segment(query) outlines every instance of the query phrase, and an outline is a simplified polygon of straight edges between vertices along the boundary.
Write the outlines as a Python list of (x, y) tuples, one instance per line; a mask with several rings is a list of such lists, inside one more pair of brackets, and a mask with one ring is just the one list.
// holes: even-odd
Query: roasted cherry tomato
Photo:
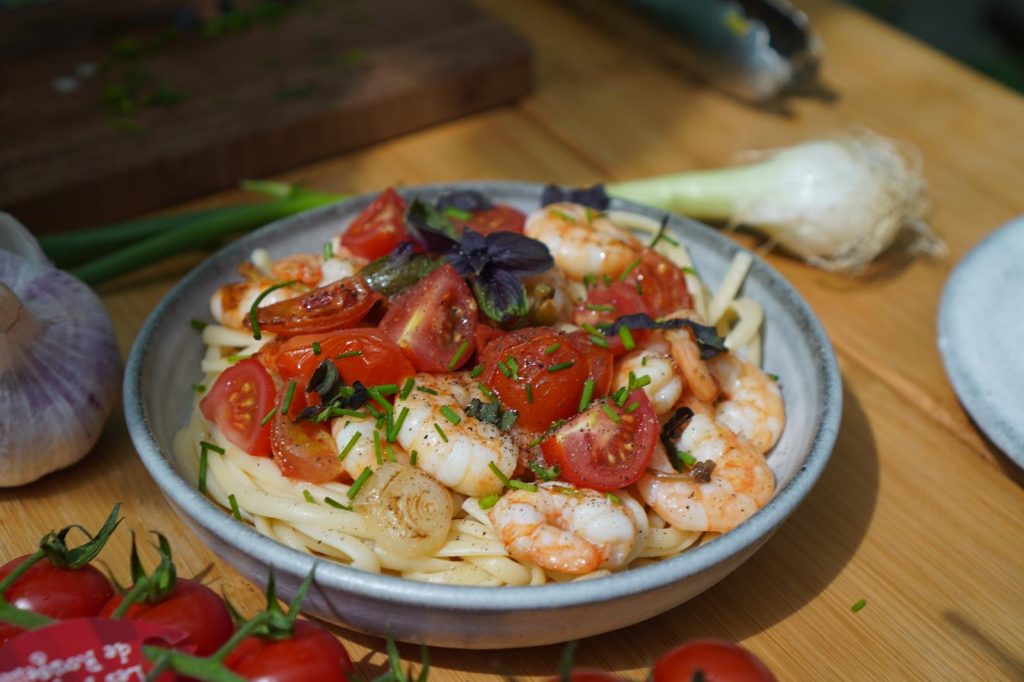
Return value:
[[(596, 327), (601, 324), (612, 324), (618, 317), (638, 313), (652, 314), (645, 300), (638, 292), (635, 285), (617, 281), (607, 285), (602, 284), (588, 290), (587, 300), (577, 305), (574, 311), (574, 323), (579, 326), (587, 325)], [(626, 352), (621, 336), (615, 335), (605, 337), (613, 354), (617, 356)], [(651, 333), (647, 330), (632, 330), (631, 334), (635, 344), (643, 342)]]
[[(195, 655), (208, 657), (229, 639), (234, 629), (230, 614), (218, 595), (206, 586), (188, 579), (178, 578), (169, 596), (156, 603), (137, 602), (128, 607), (124, 617), (129, 619), (145, 621), (174, 627), (188, 633), (188, 638), (182, 642), (181, 646), (195, 645)], [(110, 617), (122, 602), (121, 595), (116, 595), (106, 603), (99, 616)]]
[(244, 638), (225, 660), (226, 667), (248, 680), (260, 682), (314, 682), (319, 681), (346, 682), (353, 668), (350, 658), (341, 643), (331, 634), (319, 625), (308, 621), (299, 620), (294, 623), (293, 635), (286, 639), (270, 639), (254, 636)]
[(626, 682), (623, 678), (597, 669), (589, 668), (574, 668), (569, 673), (567, 677), (563, 675), (548, 678), (547, 682)]
[(569, 417), (577, 411), (584, 384), (590, 373), (590, 367), (586, 358), (565, 335), (547, 327), (533, 327), (512, 332), (491, 342), (481, 354), (481, 364), (485, 367), (480, 379), (498, 395), (502, 403), (518, 412), (518, 424), (530, 431), (546, 431), (552, 421)]
[[(350, 385), (357, 381), (367, 386), (379, 384), (400, 384), (407, 378), (415, 374), (415, 369), (399, 348), (375, 329), (358, 328), (325, 334), (291, 337), (276, 350), (275, 356), (276, 368), (285, 379), (299, 377), (305, 384), (324, 359), (332, 360), (343, 380)], [(318, 343), (319, 354), (314, 353), (313, 343)]]
[(478, 323), (476, 335), (476, 349), (480, 353), (489, 343), (495, 339), (505, 336), (508, 332), (499, 328), (483, 323)]
[(525, 214), (512, 207), (505, 205), (497, 205), (489, 209), (473, 211), (468, 218), (461, 217), (453, 211), (449, 211), (445, 214), (460, 233), (467, 227), (484, 235), (501, 231), (523, 233), (526, 218)]
[[(77, 569), (63, 568), (55, 565), (48, 559), (43, 559), (32, 566), (15, 581), (4, 593), (4, 598), (18, 608), (29, 610), (59, 620), (78, 617), (91, 617), (97, 615), (114, 594), (111, 584), (101, 571), (88, 565)], [(22, 628), (0, 621), (0, 645), (22, 632)], [(27, 555), (11, 560), (0, 568), (0, 581), (6, 577), (26, 559)]]
[(466, 283), (450, 264), (444, 264), (422, 280), (394, 298), (379, 325), (379, 331), (388, 339), (397, 345), (418, 371), (441, 372), (457, 369), (469, 361), (475, 350), (477, 327), (477, 304)]
[[(284, 300), (258, 309), (257, 317), (261, 331), (285, 335), (294, 335), (332, 331), (351, 327), (363, 319), (375, 304), (384, 299), (381, 294), (370, 288), (363, 277), (355, 275), (313, 290), (300, 296)], [(245, 328), (252, 328), (248, 314), (243, 321)]]
[(404, 217), (406, 209), (406, 202), (392, 187), (383, 192), (360, 213), (341, 236), (341, 244), (348, 249), (353, 255), (370, 260), (389, 254), (400, 243), (408, 238)]
[(767, 667), (749, 651), (730, 642), (720, 640), (704, 639), (685, 643), (669, 651), (656, 662), (652, 670), (653, 682), (672, 682), (702, 679), (706, 682), (775, 682), (775, 677)]
[(606, 349), (594, 344), (589, 333), (582, 331), (577, 331), (565, 335), (566, 339), (585, 357), (587, 363), (589, 378), (594, 381), (594, 389), (592, 393), (592, 398), (599, 398), (605, 396), (610, 390), (613, 378), (613, 367), (614, 357), (610, 349)]
[(260, 422), (274, 405), (276, 390), (270, 374), (261, 362), (251, 358), (237, 362), (222, 373), (207, 394), (200, 402), (200, 410), (205, 418), (215, 423), (230, 442), (249, 454), (263, 456), (270, 454), (270, 425), (261, 426)]
[(658, 438), (659, 422), (647, 396), (640, 388), (629, 394), (621, 409), (611, 399), (596, 403), (560, 427), (540, 444), (547, 463), (560, 467), (562, 478), (575, 485), (605, 491), (621, 489), (637, 481), (649, 465)]
[(343, 470), (337, 456), (337, 448), (326, 423), (317, 423), (304, 418), (296, 424), (295, 419), (307, 403), (302, 382), (297, 381), (287, 413), (282, 408), (288, 393), (283, 390), (277, 405), (277, 411), (270, 423), (272, 456), (284, 476), (319, 484), (339, 478)]
[(649, 248), (645, 248), (640, 263), (629, 272), (624, 281), (633, 285), (634, 289), (638, 288), (647, 304), (649, 314), (655, 317), (661, 317), (682, 309), (691, 309), (693, 304), (682, 271), (666, 257)]

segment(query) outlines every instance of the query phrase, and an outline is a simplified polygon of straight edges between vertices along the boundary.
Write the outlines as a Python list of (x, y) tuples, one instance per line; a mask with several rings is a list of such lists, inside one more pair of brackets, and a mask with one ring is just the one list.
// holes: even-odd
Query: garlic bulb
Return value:
[(22, 485), (79, 460), (89, 451), (98, 438), (119, 394), (121, 362), (110, 319), (99, 299), (84, 283), (53, 267), (7, 251), (0, 251), (0, 487)]

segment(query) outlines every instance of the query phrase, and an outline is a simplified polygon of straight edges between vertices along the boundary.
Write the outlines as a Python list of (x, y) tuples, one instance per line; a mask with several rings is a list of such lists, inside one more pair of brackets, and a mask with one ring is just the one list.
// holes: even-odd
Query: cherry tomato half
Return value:
[(649, 248), (645, 248), (640, 262), (625, 278), (625, 282), (640, 290), (651, 315), (655, 317), (660, 317), (682, 309), (691, 309), (693, 304), (682, 271), (666, 257)]
[(226, 667), (246, 679), (261, 682), (312, 682), (319, 681), (346, 682), (353, 668), (350, 658), (341, 643), (325, 629), (310, 621), (296, 620), (291, 638), (276, 640), (252, 636), (245, 638), (231, 652), (225, 660)]
[(704, 639), (687, 642), (669, 651), (656, 662), (652, 670), (653, 682), (666, 682), (689, 681), (697, 678), (697, 672), (701, 673), (705, 682), (775, 682), (775, 677), (767, 667), (751, 653), (742, 647), (723, 640)]
[[(415, 369), (398, 347), (375, 329), (358, 328), (325, 334), (291, 337), (277, 349), (275, 359), (277, 371), (286, 379), (300, 377), (303, 383), (307, 383), (313, 373), (324, 359), (330, 359), (337, 368), (342, 379), (351, 386), (356, 380), (367, 386), (379, 384), (400, 384), (407, 378), (415, 374)], [(313, 342), (318, 344), (321, 353), (314, 354)]]
[[(190, 636), (180, 646), (194, 645), (197, 656), (209, 656), (230, 638), (234, 628), (229, 612), (217, 594), (204, 585), (188, 579), (178, 578), (170, 595), (155, 604), (137, 602), (128, 607), (124, 618), (162, 624), (180, 629)], [(110, 617), (122, 602), (121, 595), (116, 595), (106, 603), (99, 616)]]
[(260, 422), (274, 405), (276, 391), (273, 380), (265, 367), (258, 360), (250, 358), (237, 362), (222, 373), (199, 405), (201, 412), (205, 418), (215, 423), (230, 442), (251, 455), (264, 456), (270, 454), (270, 425), (261, 426)]
[[(634, 284), (616, 281), (608, 285), (599, 285), (589, 290), (586, 301), (577, 305), (574, 311), (574, 323), (579, 326), (587, 325), (612, 324), (618, 317), (638, 313), (652, 314), (646, 301), (638, 292)], [(618, 356), (626, 352), (620, 336), (607, 336), (606, 339), (613, 354)], [(647, 330), (633, 330), (631, 333), (635, 343), (642, 343), (651, 333)]]
[(287, 413), (282, 408), (288, 393), (282, 391), (277, 410), (270, 423), (272, 456), (284, 476), (319, 484), (337, 479), (343, 471), (342, 466), (338, 459), (336, 445), (325, 423), (318, 423), (305, 419), (296, 423), (295, 419), (307, 403), (303, 383), (297, 381)]
[(468, 362), (475, 350), (477, 326), (477, 304), (464, 280), (451, 265), (446, 263), (436, 269), (428, 276), (394, 298), (379, 325), (379, 331), (388, 339), (397, 345), (418, 371), (439, 372), (454, 370)]
[(649, 464), (658, 438), (659, 422), (647, 396), (641, 388), (630, 393), (622, 409), (609, 400), (596, 403), (560, 427), (540, 444), (547, 464), (558, 466), (564, 479), (575, 485), (605, 491), (621, 489), (638, 480)]
[(525, 214), (510, 206), (504, 205), (497, 205), (489, 209), (473, 211), (469, 217), (464, 219), (450, 213), (445, 214), (460, 233), (467, 227), (485, 235), (495, 232), (506, 231), (519, 233), (523, 232), (526, 218)]
[[(100, 570), (88, 565), (75, 569), (58, 567), (46, 558), (28, 568), (4, 593), (4, 598), (10, 603), (19, 608), (33, 611), (59, 620), (78, 617), (91, 617), (97, 615), (114, 594), (112, 585)], [(22, 632), (22, 628), (0, 621), (0, 645)], [(0, 581), (27, 559), (27, 555), (11, 560), (0, 568)]]
[[(293, 335), (332, 331), (352, 327), (367, 315), (376, 302), (383, 300), (383, 296), (371, 288), (362, 276), (355, 275), (313, 290), (300, 296), (284, 300), (258, 309), (257, 317), (261, 331), (284, 335)], [(248, 314), (243, 321), (245, 328), (252, 328)]]
[(341, 245), (349, 249), (353, 255), (370, 260), (389, 254), (400, 243), (408, 238), (404, 217), (407, 202), (392, 188), (388, 188), (377, 197), (354, 219), (348, 228), (341, 236)]
[(565, 335), (566, 340), (585, 357), (588, 369), (589, 378), (594, 381), (594, 389), (592, 393), (592, 398), (599, 398), (605, 396), (609, 392), (613, 378), (613, 368), (614, 356), (610, 349), (606, 349), (594, 344), (589, 333), (582, 331), (577, 331)]
[(535, 327), (514, 331), (491, 342), (479, 357), (484, 369), (480, 379), (497, 394), (503, 404), (519, 412), (518, 424), (530, 431), (545, 431), (553, 421), (571, 416), (578, 408), (584, 384), (591, 372), (587, 359), (565, 335), (546, 327)]

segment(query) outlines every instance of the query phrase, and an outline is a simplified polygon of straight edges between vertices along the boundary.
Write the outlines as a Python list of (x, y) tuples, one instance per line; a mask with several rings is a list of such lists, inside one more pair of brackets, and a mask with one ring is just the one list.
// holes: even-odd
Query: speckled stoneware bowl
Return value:
[[(659, 563), (594, 580), (529, 587), (459, 587), (429, 584), (364, 572), (324, 560), (317, 561), (315, 585), (304, 603), (305, 612), (363, 632), (437, 646), (472, 648), (508, 648), (563, 642), (613, 630), (653, 617), (688, 600), (717, 583), (753, 554), (800, 504), (825, 467), (836, 438), (841, 412), (841, 382), (833, 352), (823, 329), (803, 299), (782, 277), (756, 256), (743, 293), (761, 302), (765, 311), (765, 370), (780, 375), (787, 412), (784, 434), (768, 460), (778, 480), (778, 492), (768, 505), (734, 530), (705, 545)], [(274, 259), (295, 252), (320, 252), (322, 244), (346, 226), (373, 198), (369, 195), (276, 222), (227, 246), (191, 272), (160, 303), (145, 324), (130, 354), (124, 385), (125, 412), (131, 437), (146, 467), (183, 519), (216, 553), (257, 584), (264, 584), (270, 566), (276, 571), (280, 594), (290, 596), (317, 560), (267, 538), (230, 516), (185, 481), (173, 465), (172, 439), (186, 421), (204, 347), (189, 320), (209, 317), (209, 295), (222, 284), (237, 279), (236, 268), (256, 247), (265, 247)], [(688, 246), (702, 277), (714, 287), (720, 280), (739, 245), (694, 221), (673, 217), (668, 225)], [(408, 188), (402, 194), (431, 198), (454, 188), (479, 189), (495, 200), (528, 212), (537, 209), (542, 186), (528, 183), (479, 182)], [(614, 206), (661, 219), (662, 212), (617, 201)]]

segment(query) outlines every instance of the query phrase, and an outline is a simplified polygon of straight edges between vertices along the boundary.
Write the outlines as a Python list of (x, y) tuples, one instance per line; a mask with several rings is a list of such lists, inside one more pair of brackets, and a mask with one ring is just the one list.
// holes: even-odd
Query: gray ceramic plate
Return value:
[(1024, 215), (1006, 224), (979, 243), (957, 265), (947, 281), (940, 303), (938, 319), (938, 344), (947, 374), (960, 401), (979, 427), (1002, 451), (1019, 465), (1024, 467), (1024, 357), (1020, 354), (1024, 336)]
[[(315, 584), (303, 608), (309, 613), (360, 631), (441, 646), (472, 648), (520, 647), (567, 641), (617, 629), (657, 615), (708, 589), (754, 553), (798, 506), (819, 477), (831, 453), (840, 420), (842, 387), (834, 355), (825, 333), (804, 300), (772, 268), (756, 257), (743, 293), (762, 302), (766, 316), (764, 347), (766, 370), (781, 376), (788, 420), (781, 440), (769, 458), (780, 488), (772, 501), (745, 523), (712, 542), (667, 561), (596, 580), (530, 587), (470, 588), (420, 583), (356, 570), (327, 561), (318, 561)], [(267, 248), (275, 258), (299, 251), (316, 252), (373, 199), (365, 196), (274, 223), (227, 246), (191, 272), (166, 296), (146, 322), (130, 354), (124, 385), (125, 412), (131, 437), (146, 467), (187, 524), (223, 558), (259, 585), (265, 581), (269, 566), (274, 568), (282, 594), (291, 593), (310, 570), (315, 559), (270, 540), (225, 513), (182, 479), (172, 461), (172, 438), (187, 418), (203, 346), (188, 320), (209, 317), (208, 302), (213, 290), (237, 277), (234, 270), (257, 246)], [(696, 222), (673, 217), (669, 227), (689, 246), (700, 274), (714, 286), (721, 279), (732, 257), (741, 247)], [(527, 183), (494, 182), (427, 186), (403, 191), (429, 199), (455, 187), (480, 189), (495, 200), (528, 211), (538, 208), (541, 186)], [(622, 202), (615, 205), (660, 219), (661, 212)]]

